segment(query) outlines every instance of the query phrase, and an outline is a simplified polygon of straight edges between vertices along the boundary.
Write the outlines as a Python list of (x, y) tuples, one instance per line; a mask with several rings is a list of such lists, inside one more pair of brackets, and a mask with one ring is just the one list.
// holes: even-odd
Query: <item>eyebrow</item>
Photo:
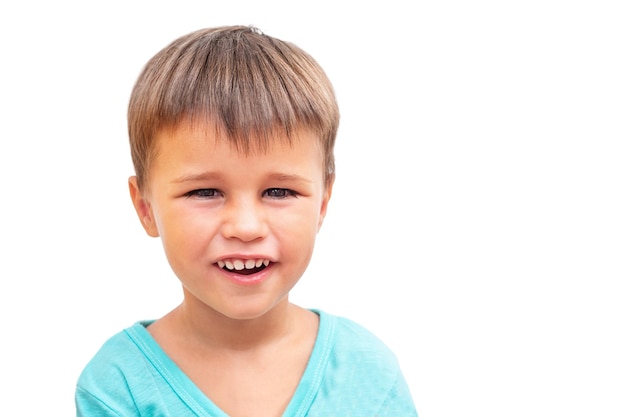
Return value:
[[(188, 174), (177, 178), (172, 182), (179, 183), (191, 182), (208, 181), (215, 181), (220, 179), (223, 177), (219, 174), (214, 172), (204, 172), (196, 174)], [(271, 173), (268, 177), (268, 179), (276, 181), (287, 182), (291, 182), (312, 183), (313, 181), (302, 176), (296, 174), (280, 173)]]
[(312, 183), (312, 181), (311, 180), (296, 174), (276, 173), (271, 173), (273, 174), (269, 175), (269, 179), (278, 181), (295, 182)]
[(178, 183), (193, 182), (199, 181), (216, 180), (222, 178), (219, 174), (212, 172), (204, 172), (196, 174), (189, 174), (183, 175), (173, 180), (174, 183)]

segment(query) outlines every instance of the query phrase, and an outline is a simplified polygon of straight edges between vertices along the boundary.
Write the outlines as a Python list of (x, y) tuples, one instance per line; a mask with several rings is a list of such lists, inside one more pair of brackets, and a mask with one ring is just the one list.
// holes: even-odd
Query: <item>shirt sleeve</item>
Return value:
[(376, 415), (378, 417), (417, 417), (418, 415), (408, 386), (401, 372), (399, 373), (396, 381), (390, 390), (383, 403), (379, 411)]
[(76, 413), (76, 417), (94, 417), (98, 416), (103, 417), (123, 417), (115, 411), (110, 408), (106, 403), (89, 392), (78, 387), (75, 394)]

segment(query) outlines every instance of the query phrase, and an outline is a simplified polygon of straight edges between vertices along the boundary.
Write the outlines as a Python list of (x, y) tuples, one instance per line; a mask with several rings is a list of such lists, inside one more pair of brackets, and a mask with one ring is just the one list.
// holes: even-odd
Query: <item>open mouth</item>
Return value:
[(221, 268), (228, 271), (244, 275), (251, 275), (259, 272), (266, 268), (271, 262), (267, 259), (230, 259), (228, 260), (218, 261), (217, 265)]

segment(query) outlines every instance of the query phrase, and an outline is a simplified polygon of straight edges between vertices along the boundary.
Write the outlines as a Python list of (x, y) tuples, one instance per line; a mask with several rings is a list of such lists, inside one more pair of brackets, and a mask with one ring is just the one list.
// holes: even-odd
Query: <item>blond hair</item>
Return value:
[(265, 150), (275, 135), (287, 137), (290, 141), (297, 132), (303, 129), (318, 136), (324, 155), (324, 170), (327, 183), (334, 177), (334, 145), (339, 123), (339, 112), (333, 88), (324, 71), (310, 55), (293, 44), (264, 34), (254, 27), (244, 26), (225, 26), (194, 31), (175, 40), (150, 59), (141, 72), (132, 91), (128, 111), (128, 128), (132, 160), (140, 189), (144, 183), (151, 162), (156, 155), (155, 135), (164, 129), (174, 128), (184, 121), (213, 126), (238, 148), (247, 153), (253, 146)]

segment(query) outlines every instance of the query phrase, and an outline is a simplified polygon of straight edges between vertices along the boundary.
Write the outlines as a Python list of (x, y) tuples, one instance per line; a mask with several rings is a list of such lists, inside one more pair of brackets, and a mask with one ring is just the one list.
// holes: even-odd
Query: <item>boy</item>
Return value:
[(326, 213), (334, 179), (334, 143), (339, 121), (339, 113), (332, 86), (317, 62), (298, 47), (244, 26), (203, 29), (177, 39), (150, 60), (141, 73), (131, 95), (128, 117), (131, 151), (136, 175), (129, 179), (130, 196), (142, 225), (149, 236), (160, 237), (169, 263), (182, 284), (183, 302), (158, 320), (137, 323), (109, 339), (81, 373), (76, 390), (77, 416), (211, 416), (215, 417), (316, 416), (417, 416), (411, 396), (393, 353), (373, 335), (352, 321), (291, 304), (287, 296), (309, 264), (316, 236)]

